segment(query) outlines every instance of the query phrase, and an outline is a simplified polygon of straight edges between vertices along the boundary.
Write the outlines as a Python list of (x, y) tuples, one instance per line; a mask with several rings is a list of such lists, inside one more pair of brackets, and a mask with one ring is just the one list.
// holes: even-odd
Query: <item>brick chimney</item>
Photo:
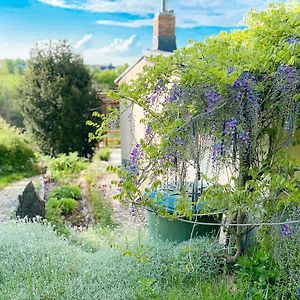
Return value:
[(176, 42), (176, 37), (175, 33), (176, 23), (175, 16), (173, 11), (168, 11), (167, 8), (166, 0), (162, 0), (162, 11), (154, 17), (153, 44), (153, 50), (158, 50), (168, 52), (172, 52), (177, 49)]

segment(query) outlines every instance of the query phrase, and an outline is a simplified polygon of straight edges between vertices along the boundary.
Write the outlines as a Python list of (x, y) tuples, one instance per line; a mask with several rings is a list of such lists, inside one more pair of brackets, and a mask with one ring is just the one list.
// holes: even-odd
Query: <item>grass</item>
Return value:
[(37, 175), (40, 173), (36, 170), (30, 170), (26, 171), (19, 171), (12, 173), (6, 174), (2, 174), (0, 177), (0, 189), (1, 189), (16, 181), (26, 178), (29, 178)]
[(91, 170), (87, 170), (85, 177), (88, 187), (88, 193), (89, 201), (91, 202), (93, 210), (93, 214), (97, 224), (103, 227), (110, 226), (114, 225), (114, 223), (111, 216), (112, 214), (112, 210), (109, 204), (107, 203), (97, 187), (97, 177)]
[(110, 226), (114, 224), (111, 217), (112, 211), (112, 210), (107, 204), (106, 206), (103, 198), (95, 188), (91, 187), (90, 190), (90, 200), (93, 207), (93, 212), (96, 222), (102, 226)]

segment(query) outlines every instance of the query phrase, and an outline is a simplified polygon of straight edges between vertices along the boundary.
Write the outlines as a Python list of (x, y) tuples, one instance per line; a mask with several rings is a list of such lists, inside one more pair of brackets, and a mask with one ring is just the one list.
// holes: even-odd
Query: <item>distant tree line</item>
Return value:
[(16, 75), (23, 75), (25, 71), (26, 65), (26, 61), (21, 59), (2, 59), (4, 60), (0, 60), (0, 74), (5, 75), (13, 74)]
[(96, 67), (91, 68), (92, 70), (93, 84), (96, 90), (99, 90), (105, 92), (116, 89), (116, 84), (113, 82), (128, 68), (128, 64), (125, 64), (112, 69), (109, 68), (105, 70), (102, 70)]
[(13, 59), (5, 59), (0, 61), (0, 116), (4, 119), (9, 123), (20, 128), (23, 127), (23, 118), (18, 107), (19, 100), (18, 93), (18, 87), (20, 83), (26, 67), (26, 61), (21, 59), (11, 60)]

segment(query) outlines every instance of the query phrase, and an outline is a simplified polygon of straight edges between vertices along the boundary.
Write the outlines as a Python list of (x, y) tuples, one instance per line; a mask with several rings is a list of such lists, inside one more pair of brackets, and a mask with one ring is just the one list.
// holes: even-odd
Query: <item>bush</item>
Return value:
[(105, 161), (108, 161), (110, 157), (111, 151), (109, 148), (103, 148), (99, 149), (96, 153), (95, 152), (94, 159)]
[(20, 131), (15, 128), (8, 125), (4, 120), (0, 118), (0, 174), (5, 174), (17, 172), (24, 171), (32, 170), (35, 160), (35, 156), (31, 145), (30, 147), (29, 142), (25, 135), (20, 133)]
[(69, 198), (77, 200), (80, 200), (81, 198), (81, 190), (78, 186), (72, 185), (65, 185), (63, 186), (57, 187), (52, 190), (49, 196), (49, 199), (52, 198), (60, 199), (65, 198)]
[(58, 199), (54, 198), (50, 198), (46, 204), (46, 218), (54, 227), (54, 228), (58, 234), (65, 236), (69, 236), (70, 234), (70, 230), (65, 224), (63, 217), (64, 216), (68, 215), (75, 211), (77, 204), (78, 204), (76, 200), (67, 198)]
[(50, 198), (46, 204), (46, 217), (50, 222), (53, 217), (56, 218), (56, 216), (67, 215), (71, 214), (76, 209), (77, 205), (78, 204), (76, 200), (69, 198), (55, 199), (57, 198)]
[(79, 157), (77, 152), (72, 152), (74, 153), (69, 153), (69, 155), (63, 154), (58, 155), (56, 158), (46, 157), (45, 160), (46, 165), (48, 170), (51, 174), (51, 175), (54, 179), (58, 179), (66, 175), (77, 173), (84, 169), (87, 165), (87, 161), (85, 158)]

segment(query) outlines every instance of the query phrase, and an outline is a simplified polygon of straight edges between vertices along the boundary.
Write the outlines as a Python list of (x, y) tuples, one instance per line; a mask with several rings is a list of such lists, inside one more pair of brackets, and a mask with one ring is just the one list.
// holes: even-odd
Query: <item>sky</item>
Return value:
[[(161, 0), (16, 0), (0, 0), (0, 59), (7, 58), (21, 58), (25, 59), (29, 57), (30, 50), (35, 44), (49, 40), (67, 39), (73, 47), (75, 51), (81, 54), (87, 64), (110, 64), (119, 65), (133, 62), (147, 50), (152, 48), (152, 21), (156, 13), (160, 11)], [(221, 31), (230, 31), (243, 25), (243, 19), (246, 12), (253, 8), (261, 10), (269, 4), (270, 0), (168, 0), (168, 8), (175, 11), (177, 25), (176, 34), (178, 47), (183, 47), (191, 40), (201, 41), (213, 34), (217, 34)]]

